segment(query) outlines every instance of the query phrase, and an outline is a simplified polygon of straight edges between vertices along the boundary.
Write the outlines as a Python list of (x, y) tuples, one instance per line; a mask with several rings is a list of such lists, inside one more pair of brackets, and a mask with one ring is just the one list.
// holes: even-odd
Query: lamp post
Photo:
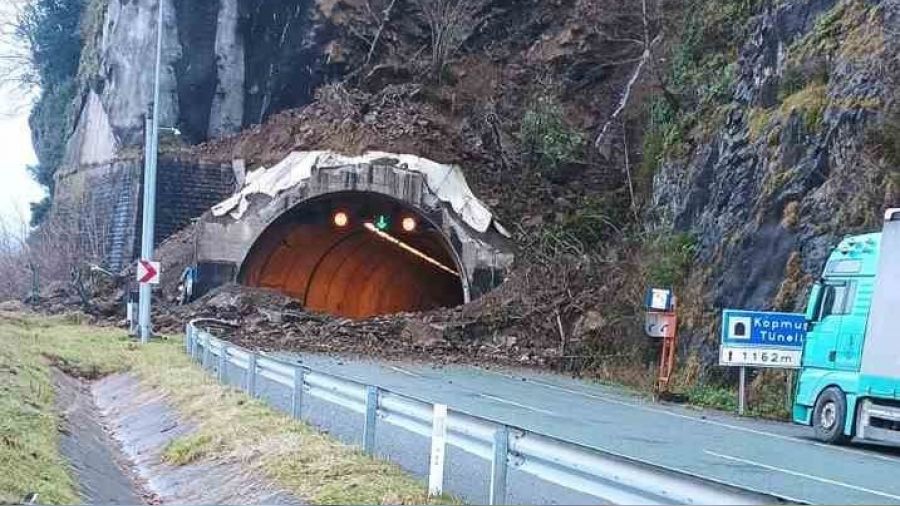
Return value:
[[(159, 0), (158, 14), (156, 61), (154, 83), (154, 93), (152, 105), (152, 118), (146, 119), (145, 159), (144, 178), (141, 260), (151, 260), (153, 256), (154, 242), (157, 167), (158, 155), (160, 103), (160, 82), (163, 36), (163, 0)], [(141, 283), (139, 293), (139, 331), (142, 344), (148, 343), (152, 334), (151, 308), (152, 300), (152, 285), (145, 283)]]

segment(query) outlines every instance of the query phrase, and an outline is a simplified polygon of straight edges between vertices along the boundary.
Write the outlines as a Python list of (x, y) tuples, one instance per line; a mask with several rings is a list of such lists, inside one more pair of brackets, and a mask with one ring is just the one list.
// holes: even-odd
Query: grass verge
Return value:
[[(785, 392), (774, 387), (766, 387), (758, 391), (748, 399), (748, 404), (745, 411), (746, 416), (771, 420), (790, 421), (790, 413), (785, 403)], [(685, 392), (688, 404), (698, 408), (706, 408), (733, 413), (737, 411), (737, 390), (729, 387), (715, 386), (702, 386), (698, 385), (691, 388)]]
[(202, 459), (237, 459), (249, 470), (256, 470), (271, 478), (278, 486), (313, 504), (426, 504), (454, 502), (451, 498), (428, 498), (425, 485), (391, 463), (372, 458), (274, 410), (236, 390), (220, 386), (210, 376), (191, 363), (181, 349), (181, 340), (163, 340), (141, 348), (128, 340), (122, 331), (89, 327), (65, 318), (44, 318), (0, 313), (0, 425), (0, 499), (0, 503), (20, 501), (26, 492), (38, 491), (42, 503), (61, 504), (77, 502), (76, 488), (57, 449), (58, 419), (53, 412), (53, 393), (49, 367), (52, 362), (70, 372), (92, 377), (129, 370), (138, 376), (145, 387), (162, 391), (179, 414), (195, 422), (196, 432), (172, 442), (165, 450), (165, 459), (179, 466)]

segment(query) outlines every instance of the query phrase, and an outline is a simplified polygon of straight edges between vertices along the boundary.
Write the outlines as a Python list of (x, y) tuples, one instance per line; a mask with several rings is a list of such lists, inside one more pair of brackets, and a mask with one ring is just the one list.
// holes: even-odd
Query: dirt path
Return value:
[(81, 497), (85, 503), (97, 505), (116, 504), (146, 504), (141, 488), (133, 478), (132, 470), (118, 446), (105, 429), (94, 401), (89, 383), (54, 370), (54, 382), (56, 389), (56, 407), (64, 421), (60, 442), (60, 450), (68, 461), (79, 486)]

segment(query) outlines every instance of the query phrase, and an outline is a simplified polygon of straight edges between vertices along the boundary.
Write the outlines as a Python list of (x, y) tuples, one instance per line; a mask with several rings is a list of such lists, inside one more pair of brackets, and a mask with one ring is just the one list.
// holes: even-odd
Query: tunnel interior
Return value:
[(348, 192), (321, 197), (305, 202), (284, 214), (263, 232), (252, 248), (241, 268), (239, 280), (243, 285), (273, 289), (297, 299), (309, 310), (352, 318), (361, 318), (404, 312), (414, 312), (459, 305), (464, 302), (463, 280), (456, 258), (445, 237), (422, 213), (408, 205), (380, 194), (359, 192)]

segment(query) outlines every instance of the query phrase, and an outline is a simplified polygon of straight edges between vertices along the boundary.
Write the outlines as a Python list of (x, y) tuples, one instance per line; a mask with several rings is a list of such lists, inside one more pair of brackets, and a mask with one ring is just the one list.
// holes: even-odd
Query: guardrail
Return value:
[(570, 442), (389, 391), (374, 385), (367, 385), (249, 351), (217, 338), (192, 323), (186, 329), (185, 351), (205, 369), (215, 372), (220, 382), (226, 382), (229, 370), (236, 366), (245, 376), (240, 387), (254, 397), (258, 396), (258, 379), (263, 378), (290, 390), (290, 414), (299, 419), (308, 396), (365, 416), (361, 444), (366, 453), (374, 455), (376, 430), (380, 424), (388, 424), (431, 440), (429, 491), (436, 495), (442, 493), (445, 456), (449, 445), (490, 463), (489, 504), (506, 504), (508, 475), (511, 468), (556, 485), (616, 504), (770, 504), (784, 501), (778, 497), (703, 478)]

